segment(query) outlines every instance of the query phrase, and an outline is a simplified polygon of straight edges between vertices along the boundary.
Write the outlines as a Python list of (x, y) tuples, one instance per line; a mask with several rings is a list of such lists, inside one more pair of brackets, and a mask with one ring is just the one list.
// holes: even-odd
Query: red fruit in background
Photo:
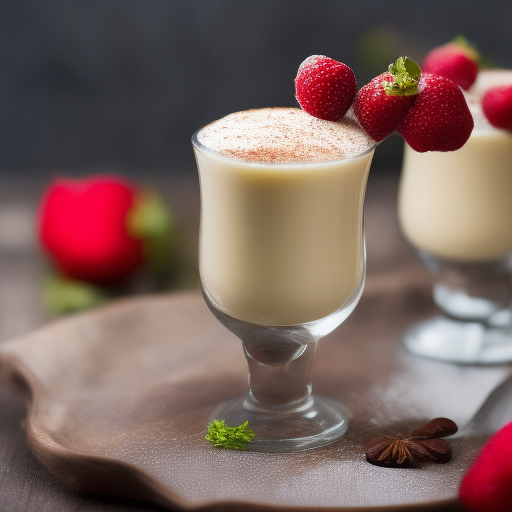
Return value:
[(479, 67), (478, 63), (479, 57), (477, 52), (466, 44), (461, 44), (457, 42), (452, 42), (433, 49), (426, 56), (422, 65), (422, 72), (443, 76), (451, 80), (467, 91), (475, 81), (478, 73)]
[(490, 124), (498, 128), (512, 130), (512, 85), (506, 86), (497, 86), (490, 89), (485, 93), (482, 99), (482, 109)]
[(490, 438), (462, 481), (459, 494), (461, 502), (468, 512), (510, 512), (512, 508), (512, 423), (509, 423)]
[(41, 244), (46, 252), (64, 274), (68, 277), (100, 284), (115, 284), (127, 278), (140, 268), (143, 262), (143, 252), (142, 241), (129, 235), (127, 224), (127, 214), (134, 205), (137, 192), (136, 186), (129, 181), (115, 176), (106, 176), (102, 175), (81, 179), (59, 178), (48, 186), (39, 205), (38, 220), (39, 237)]
[(416, 96), (413, 104), (398, 131), (404, 138), (411, 148), (419, 152), (434, 151), (454, 151), (463, 146), (468, 139), (474, 127), (474, 121), (461, 89), (452, 81), (444, 77), (427, 73), (422, 73), (419, 86), (420, 92)]
[(347, 65), (322, 55), (313, 55), (304, 60), (299, 67), (295, 80), (295, 89), (297, 101), (306, 112), (313, 116), (324, 120), (337, 121), (345, 115), (354, 100), (357, 85), (354, 73)]

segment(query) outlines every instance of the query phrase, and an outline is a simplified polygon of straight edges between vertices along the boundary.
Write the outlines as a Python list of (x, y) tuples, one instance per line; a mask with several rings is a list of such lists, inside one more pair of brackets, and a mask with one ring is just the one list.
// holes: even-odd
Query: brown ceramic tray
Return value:
[(364, 461), (362, 443), (384, 430), (409, 429), (435, 416), (448, 416), (463, 426), (496, 384), (508, 373), (508, 367), (462, 367), (418, 359), (401, 351), (400, 332), (429, 306), (424, 292), (409, 288), (374, 285), (369, 285), (358, 308), (342, 326), (319, 344), (313, 379), (314, 391), (343, 401), (353, 414), (349, 430), (342, 440), (324, 448), (301, 453), (273, 455), (258, 453), (224, 451), (213, 448), (203, 439), (208, 415), (217, 402), (244, 393), (246, 367), (240, 343), (212, 317), (197, 292), (132, 299), (57, 321), (25, 337), (5, 344), (0, 348), (0, 377), (24, 393), (29, 408), (25, 428), (29, 447), (54, 475), (74, 490), (150, 500), (174, 509), (193, 510), (333, 510), (446, 510), (455, 505), (459, 482), (481, 443), (463, 436), (453, 441), (454, 458), (448, 465), (432, 465), (419, 469), (388, 469), (372, 466)]

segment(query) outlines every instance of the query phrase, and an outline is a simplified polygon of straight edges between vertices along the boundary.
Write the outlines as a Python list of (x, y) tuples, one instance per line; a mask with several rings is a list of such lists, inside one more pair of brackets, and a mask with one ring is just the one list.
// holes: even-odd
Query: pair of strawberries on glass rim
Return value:
[[(434, 49), (426, 56), (422, 68), (414, 61), (402, 56), (385, 71), (358, 90), (354, 73), (347, 65), (322, 55), (314, 55), (308, 58), (300, 65), (295, 81), (296, 98), (302, 108), (315, 117), (330, 121), (337, 121), (344, 117), (350, 107), (361, 126), (378, 143), (395, 131), (401, 134), (409, 145), (418, 152), (435, 151), (454, 151), (463, 146), (470, 136), (474, 125), (472, 116), (461, 89), (469, 89), (476, 79), (478, 72), (478, 53), (457, 41)], [(497, 127), (512, 130), (512, 86), (493, 87), (483, 96), (482, 105), (484, 113), (491, 124)]]

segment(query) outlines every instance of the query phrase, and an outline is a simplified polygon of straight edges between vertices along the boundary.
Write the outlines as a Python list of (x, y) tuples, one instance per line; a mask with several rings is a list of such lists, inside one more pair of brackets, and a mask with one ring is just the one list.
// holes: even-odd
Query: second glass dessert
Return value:
[(337, 440), (347, 429), (348, 419), (343, 407), (334, 400), (312, 395), (310, 374), (317, 341), (337, 327), (354, 309), (362, 292), (365, 273), (365, 252), (363, 228), (363, 205), (366, 184), (375, 144), (356, 123), (348, 118), (336, 123), (317, 119), (299, 109), (274, 108), (238, 112), (212, 123), (194, 135), (193, 142), (199, 172), (201, 193), (200, 270), (203, 295), (214, 315), (242, 341), (249, 369), (247, 395), (221, 404), (213, 411), (211, 419), (225, 420), (227, 425), (235, 426), (247, 421), (255, 434), (250, 450), (271, 452), (292, 452), (324, 445)]
[(511, 271), (512, 267), (512, 133), (494, 128), (485, 120), (480, 104), (481, 97), (489, 87), (500, 84), (512, 84), (512, 71), (500, 70), (482, 71), (467, 96), (475, 122), (475, 128), (468, 142), (458, 151), (447, 153), (417, 153), (406, 145), (399, 196), (398, 215), (402, 231), (409, 242), (416, 248), (421, 259), (434, 278), (433, 297), (443, 314), (415, 326), (407, 333), (405, 342), (408, 349), (417, 354), (437, 359), (461, 363), (498, 363), (512, 360), (512, 328), (511, 317), (512, 283)]

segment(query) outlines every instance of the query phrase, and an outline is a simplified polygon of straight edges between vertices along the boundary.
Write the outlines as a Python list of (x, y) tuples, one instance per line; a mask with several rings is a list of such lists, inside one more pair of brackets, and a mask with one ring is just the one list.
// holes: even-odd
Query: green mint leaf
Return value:
[(212, 443), (214, 447), (238, 450), (247, 450), (247, 446), (254, 436), (254, 432), (248, 428), (248, 421), (236, 427), (227, 427), (224, 420), (219, 420), (215, 419), (209, 423), (205, 439)]
[(389, 65), (389, 72), (394, 77), (394, 81), (384, 83), (384, 89), (388, 95), (407, 96), (418, 94), (418, 86), (421, 75), (421, 67), (414, 61), (406, 57), (399, 57), (396, 62)]

